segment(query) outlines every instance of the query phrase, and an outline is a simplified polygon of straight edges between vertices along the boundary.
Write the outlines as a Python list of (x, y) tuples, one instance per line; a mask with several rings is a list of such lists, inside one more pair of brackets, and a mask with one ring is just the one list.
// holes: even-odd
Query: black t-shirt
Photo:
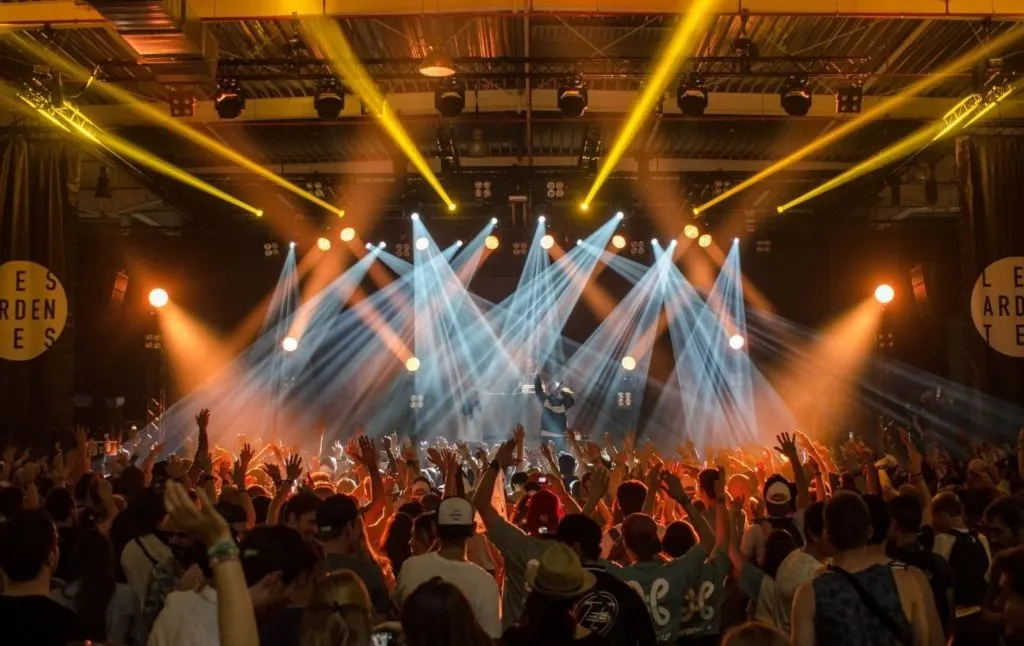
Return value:
[(53, 574), (54, 578), (60, 579), (67, 583), (77, 580), (79, 577), (79, 569), (78, 564), (74, 562), (74, 551), (75, 545), (79, 536), (79, 531), (72, 527), (57, 527), (58, 534), (59, 560), (57, 568)]
[(568, 642), (557, 642), (548, 634), (542, 631), (539, 632), (517, 626), (513, 626), (506, 630), (499, 642), (500, 646), (609, 646), (613, 643), (607, 638), (595, 633), (590, 633), (582, 639), (575, 639)]
[(86, 638), (75, 613), (59, 603), (45, 596), (38, 595), (18, 597), (0, 595), (0, 638), (4, 644), (23, 646), (66, 646), (67, 642), (81, 641)]
[(593, 633), (607, 637), (610, 644), (614, 646), (652, 646), (657, 643), (651, 617), (642, 598), (634, 589), (599, 566), (588, 566), (586, 569), (596, 576), (596, 583), (594, 588), (576, 602), (575, 613), (579, 624)]
[(304, 612), (304, 608), (296, 608), (288, 607), (275, 611), (263, 622), (259, 626), (259, 638), (261, 646), (300, 646), (301, 623)]

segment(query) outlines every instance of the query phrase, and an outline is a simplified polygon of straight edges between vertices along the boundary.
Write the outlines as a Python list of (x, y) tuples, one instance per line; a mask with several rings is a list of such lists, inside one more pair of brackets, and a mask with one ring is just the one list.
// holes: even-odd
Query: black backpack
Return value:
[(949, 533), (955, 540), (948, 557), (948, 561), (956, 577), (954, 596), (956, 605), (966, 607), (982, 605), (988, 588), (985, 577), (990, 565), (988, 554), (977, 533), (973, 531), (965, 532), (958, 531)]

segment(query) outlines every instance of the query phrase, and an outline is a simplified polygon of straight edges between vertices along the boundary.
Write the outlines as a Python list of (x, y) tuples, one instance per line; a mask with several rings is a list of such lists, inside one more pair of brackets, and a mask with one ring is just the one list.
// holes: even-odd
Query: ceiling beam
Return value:
[[(306, 97), (249, 99), (244, 113), (236, 120), (222, 122), (217, 115), (212, 101), (197, 101), (195, 116), (181, 120), (194, 123), (225, 123), (310, 120), (316, 118), (312, 98)], [(716, 93), (712, 92), (705, 118), (789, 118), (782, 109), (777, 94), (741, 93)], [(464, 115), (473, 115), (479, 106), (479, 113), (500, 113), (525, 111), (524, 99), (516, 91), (496, 90), (483, 90), (467, 93)], [(890, 119), (925, 121), (939, 119), (957, 103), (955, 99), (916, 97), (908, 100), (885, 116)], [(630, 111), (636, 99), (636, 93), (629, 91), (595, 91), (590, 91), (588, 115), (607, 115), (615, 118)], [(93, 105), (83, 107), (83, 113), (100, 126), (115, 127), (150, 124), (135, 111), (124, 105)], [(388, 98), (389, 107), (404, 118), (421, 117), (436, 118), (432, 92), (392, 94)], [(828, 95), (816, 95), (807, 118), (836, 119), (834, 99)], [(1024, 100), (1011, 97), (999, 104), (998, 113), (989, 115), (988, 120), (1024, 117)], [(555, 90), (533, 90), (533, 111), (558, 114)], [(349, 94), (341, 120), (366, 119), (356, 98)], [(667, 98), (664, 102), (664, 114), (682, 118), (674, 99)], [(883, 98), (864, 96), (864, 110), (869, 109)]]
[[(690, 10), (699, 0), (389, 0), (383, 3), (377, 0), (191, 0), (190, 4), (200, 20), (287, 19), (304, 16), (370, 17), (431, 14), (610, 14), (678, 14)], [(1024, 19), (1024, 7), (1018, 0), (712, 0), (710, 12), (732, 16), (745, 11), (751, 15), (808, 15), (865, 17), (974, 19), (985, 18), (1015, 20)], [(75, 0), (30, 0), (22, 2), (0, 2), (0, 25), (33, 25), (48, 24), (66, 27), (97, 25), (106, 22), (96, 9)]]

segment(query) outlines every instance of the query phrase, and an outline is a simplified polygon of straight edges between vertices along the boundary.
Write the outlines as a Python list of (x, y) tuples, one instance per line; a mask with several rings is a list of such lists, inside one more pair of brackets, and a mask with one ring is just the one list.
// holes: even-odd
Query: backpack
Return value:
[(948, 561), (956, 577), (954, 589), (955, 605), (967, 607), (982, 605), (987, 591), (987, 584), (985, 577), (990, 565), (988, 554), (977, 533), (973, 531), (967, 532), (953, 532), (949, 534), (956, 538), (949, 554)]

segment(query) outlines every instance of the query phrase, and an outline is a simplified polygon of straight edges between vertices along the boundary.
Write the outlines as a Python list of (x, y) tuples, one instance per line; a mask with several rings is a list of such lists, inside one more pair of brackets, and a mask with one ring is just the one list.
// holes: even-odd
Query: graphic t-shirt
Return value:
[(707, 554), (705, 549), (696, 545), (680, 558), (665, 563), (657, 562), (642, 562), (623, 568), (611, 563), (603, 563), (610, 572), (627, 583), (641, 594), (647, 606), (659, 642), (673, 641), (678, 636), (684, 613), (689, 611), (690, 605), (686, 600), (688, 594), (700, 579)]
[(607, 637), (613, 646), (653, 646), (657, 642), (651, 619), (643, 598), (636, 590), (608, 572), (602, 566), (584, 566), (589, 571), (595, 575), (596, 582), (594, 588), (578, 600), (574, 608), (578, 624), (589, 631)]
[(724, 551), (715, 551), (711, 558), (701, 565), (698, 578), (692, 587), (685, 592), (679, 634), (680, 638), (695, 638), (719, 634), (721, 627), (721, 610), (726, 591), (725, 582), (732, 563)]

